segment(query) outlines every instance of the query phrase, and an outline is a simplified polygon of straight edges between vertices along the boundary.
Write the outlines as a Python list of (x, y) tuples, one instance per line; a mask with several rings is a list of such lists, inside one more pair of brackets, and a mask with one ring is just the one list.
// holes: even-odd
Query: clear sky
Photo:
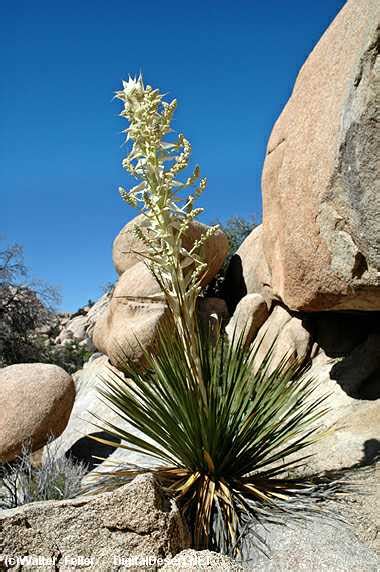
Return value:
[(267, 140), (274, 122), (288, 98), (298, 71), (308, 54), (343, 4), (344, 0), (195, 0), (191, 2), (146, 0), (2, 0), (0, 24), (0, 149), (1, 235), (24, 246), (26, 262), (35, 276), (60, 287), (63, 298), (62, 310), (75, 310), (90, 298), (97, 299), (103, 284), (115, 278), (111, 256), (112, 241), (122, 226), (134, 216), (133, 210), (120, 200), (117, 187), (126, 183), (126, 176), (121, 167), (124, 120), (118, 117), (120, 102), (111, 99), (125, 77), (142, 70), (145, 81), (178, 99), (175, 127), (191, 140), (194, 163), (198, 163), (210, 182), (200, 204), (206, 208), (205, 221), (225, 220), (233, 215), (261, 217), (260, 175)]

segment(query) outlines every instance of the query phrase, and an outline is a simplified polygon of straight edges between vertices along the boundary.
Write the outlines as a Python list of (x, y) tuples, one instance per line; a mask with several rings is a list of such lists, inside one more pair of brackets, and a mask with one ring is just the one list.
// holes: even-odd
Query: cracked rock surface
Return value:
[[(176, 506), (163, 495), (153, 477), (148, 475), (135, 478), (130, 484), (121, 487), (113, 492), (67, 501), (51, 501), (34, 503), (0, 513), (0, 570), (23, 570), (12, 565), (11, 557), (32, 555), (56, 559), (51, 567), (45, 565), (44, 570), (66, 570), (69, 559), (88, 558), (92, 559), (92, 569), (105, 571), (123, 569), (121, 564), (125, 558), (150, 556), (155, 559), (165, 559), (188, 547), (188, 533)], [(39, 570), (42, 568), (31, 566), (27, 570)]]

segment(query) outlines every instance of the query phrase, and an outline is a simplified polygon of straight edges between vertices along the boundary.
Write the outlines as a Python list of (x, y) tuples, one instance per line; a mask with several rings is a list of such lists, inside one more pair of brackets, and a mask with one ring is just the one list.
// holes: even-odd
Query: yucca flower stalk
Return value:
[[(178, 180), (179, 173), (188, 167), (191, 151), (191, 144), (181, 133), (167, 141), (168, 136), (172, 134), (171, 123), (176, 106), (176, 100), (167, 103), (159, 90), (145, 85), (141, 76), (123, 82), (123, 90), (116, 92), (116, 97), (124, 102), (124, 108), (120, 115), (129, 121), (129, 127), (125, 130), (127, 143), (132, 142), (129, 154), (123, 161), (123, 165), (130, 174), (141, 182), (128, 191), (120, 186), (119, 191), (123, 199), (130, 205), (141, 209), (148, 222), (145, 233), (140, 227), (136, 228), (137, 235), (147, 248), (147, 253), (142, 256), (161, 287), (176, 327), (185, 349), (185, 359), (202, 389), (202, 395), (205, 396), (198, 356), (195, 351), (195, 322), (196, 302), (201, 290), (201, 282), (207, 266), (201, 257), (202, 245), (219, 229), (217, 225), (209, 228), (190, 250), (185, 249), (182, 239), (192, 221), (202, 213), (203, 209), (194, 207), (194, 202), (206, 188), (206, 179), (200, 177), (200, 170), (197, 165), (190, 177), (183, 181)], [(193, 189), (192, 193), (186, 194), (188, 189)]]
[[(269, 349), (261, 364), (257, 365), (258, 345), (246, 347), (243, 334), (229, 344), (220, 330), (212, 335), (200, 327), (196, 315), (196, 304), (206, 266), (202, 258), (202, 246), (216, 230), (212, 226), (190, 250), (184, 248), (182, 238), (191, 223), (203, 210), (194, 207), (194, 202), (207, 185), (198, 168), (183, 182), (178, 180), (178, 173), (188, 166), (191, 147), (183, 135), (172, 137), (171, 124), (176, 102), (166, 103), (161, 92), (143, 84), (142, 76), (123, 82), (123, 89), (115, 95), (125, 103), (121, 115), (128, 119), (127, 142), (131, 142), (131, 150), (122, 164), (140, 182), (130, 190), (120, 189), (121, 195), (131, 206), (140, 207), (148, 225), (136, 232), (147, 249), (141, 255), (160, 285), (171, 313), (172, 324), (164, 323), (158, 330), (158, 346), (154, 354), (145, 351), (145, 370), (137, 369), (121, 347), (118, 361), (120, 373), (110, 368), (101, 377), (100, 396), (131, 430), (98, 418), (94, 425), (120, 440), (125, 450), (149, 457), (154, 465), (114, 467), (109, 473), (98, 474), (98, 487), (107, 489), (145, 472), (152, 472), (177, 503), (190, 528), (193, 546), (235, 554), (250, 536), (262, 549), (262, 541), (256, 530), (257, 523), (305, 518), (319, 512), (314, 500), (322, 498), (336, 486), (323, 485), (295, 476), (295, 471), (306, 462), (307, 452), (299, 454), (322, 436), (318, 423), (325, 412), (324, 397), (313, 397), (314, 382), (297, 362), (283, 359), (274, 369), (271, 362), (274, 353)], [(182, 198), (181, 193), (194, 186), (194, 192)], [(111, 440), (96, 439), (102, 442), (115, 445)]]

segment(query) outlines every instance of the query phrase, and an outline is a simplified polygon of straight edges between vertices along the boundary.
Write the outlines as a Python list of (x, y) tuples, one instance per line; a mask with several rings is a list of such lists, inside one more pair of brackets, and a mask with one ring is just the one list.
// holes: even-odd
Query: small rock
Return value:
[(210, 320), (214, 320), (221, 324), (225, 324), (229, 320), (229, 315), (226, 303), (223, 299), (219, 298), (210, 297), (208, 298), (199, 298), (197, 302), (197, 307), (198, 315), (201, 321), (206, 324), (210, 323)]
[(232, 318), (231, 319), (226, 328), (226, 332), (230, 341), (231, 341), (235, 335), (235, 340), (238, 340), (244, 331), (245, 344), (248, 345), (253, 341), (257, 333), (268, 317), (269, 313), (267, 304), (264, 298), (259, 294), (247, 294), (238, 304)]
[(285, 358), (292, 359), (296, 359), (300, 362), (308, 358), (311, 348), (311, 338), (310, 334), (303, 325), (302, 320), (296, 316), (292, 316), (284, 307), (277, 305), (274, 308), (269, 317), (260, 329), (255, 339), (258, 349), (255, 359), (254, 367), (259, 367), (271, 349), (272, 353), (270, 370), (273, 370)]

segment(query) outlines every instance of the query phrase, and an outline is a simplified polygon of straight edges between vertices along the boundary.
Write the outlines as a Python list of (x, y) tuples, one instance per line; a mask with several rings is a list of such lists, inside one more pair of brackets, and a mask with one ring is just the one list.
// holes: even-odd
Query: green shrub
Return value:
[(73, 340), (61, 345), (52, 345), (41, 347), (41, 351), (39, 355), (39, 362), (54, 364), (59, 366), (66, 370), (68, 373), (72, 374), (81, 369), (91, 356), (93, 352), (88, 350), (86, 347), (80, 345), (78, 341)]

